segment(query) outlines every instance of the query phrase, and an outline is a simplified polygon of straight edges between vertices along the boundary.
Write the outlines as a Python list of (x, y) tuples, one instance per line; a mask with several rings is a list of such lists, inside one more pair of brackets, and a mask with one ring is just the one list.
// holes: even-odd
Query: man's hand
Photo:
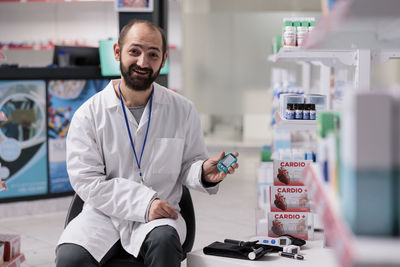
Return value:
[(158, 199), (154, 199), (156, 200), (153, 200), (150, 206), (149, 215), (148, 220), (151, 221), (162, 218), (171, 218), (176, 220), (178, 218), (178, 214), (177, 213), (168, 202), (163, 200)]
[[(219, 156), (217, 156), (210, 158), (203, 163), (202, 176), (203, 181), (213, 183), (217, 183), (223, 180), (227, 175), (229, 172), (229, 174), (233, 174), (238, 167), (239, 167), (238, 163), (233, 164), (228, 170), (228, 173), (223, 173), (225, 172), (220, 172), (217, 167), (218, 162), (225, 156), (225, 152), (221, 152)], [(237, 157), (240, 155), (236, 152), (232, 153)]]

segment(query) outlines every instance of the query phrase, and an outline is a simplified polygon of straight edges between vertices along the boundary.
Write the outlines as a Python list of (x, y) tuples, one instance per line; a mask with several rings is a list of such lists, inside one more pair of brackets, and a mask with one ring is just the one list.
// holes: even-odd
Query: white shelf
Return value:
[(321, 18), (311, 34), (307, 36), (303, 44), (305, 48), (310, 49), (320, 48), (339, 49), (398, 49), (400, 46), (400, 18), (398, 12), (400, 9), (400, 1), (396, 0), (348, 0), (346, 1), (337, 1), (333, 9), (329, 15)]
[(333, 249), (336, 257), (341, 266), (350, 266), (354, 265), (361, 266), (399, 266), (400, 260), (400, 238), (357, 237), (353, 235), (343, 220), (338, 207), (338, 201), (331, 188), (322, 181), (322, 173), (318, 164), (309, 164), (303, 172), (302, 177), (310, 193), (313, 200), (315, 210), (320, 217), (323, 224), (328, 242)]
[(314, 62), (319, 62), (323, 64), (328, 66), (345, 65), (356, 65), (357, 52), (352, 50), (307, 50), (300, 48), (287, 48), (283, 47), (277, 54), (268, 56), (268, 60), (275, 62), (299, 62), (297, 61), (316, 63)]
[(276, 125), (279, 129), (294, 130), (301, 130), (316, 131), (316, 128), (317, 124), (316, 120), (289, 120), (283, 119), (280, 115), (278, 111), (276, 111), (274, 115), (275, 121), (276, 121)]

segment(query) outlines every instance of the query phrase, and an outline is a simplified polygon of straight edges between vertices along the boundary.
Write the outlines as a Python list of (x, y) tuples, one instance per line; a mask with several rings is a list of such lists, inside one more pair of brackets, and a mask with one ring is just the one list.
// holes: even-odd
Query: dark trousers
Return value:
[[(140, 250), (138, 259), (143, 261), (146, 267), (180, 267), (183, 253), (178, 234), (173, 227), (166, 225), (157, 227), (148, 234)], [(56, 250), (56, 267), (75, 267), (79, 266), (92, 267), (97, 267), (101, 266), (114, 256), (121, 254), (122, 247), (119, 240), (106, 254), (100, 262), (97, 262), (87, 250), (80, 246), (75, 244), (67, 243), (59, 245)]]

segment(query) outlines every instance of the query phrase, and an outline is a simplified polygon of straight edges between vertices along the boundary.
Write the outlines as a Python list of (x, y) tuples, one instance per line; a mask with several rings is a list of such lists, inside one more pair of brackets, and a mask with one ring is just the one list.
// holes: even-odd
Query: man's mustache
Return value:
[(130, 64), (129, 71), (129, 72), (136, 71), (142, 72), (146, 72), (150, 74), (151, 76), (153, 72), (151, 68), (142, 68), (140, 67), (136, 64), (132, 64), (131, 66)]

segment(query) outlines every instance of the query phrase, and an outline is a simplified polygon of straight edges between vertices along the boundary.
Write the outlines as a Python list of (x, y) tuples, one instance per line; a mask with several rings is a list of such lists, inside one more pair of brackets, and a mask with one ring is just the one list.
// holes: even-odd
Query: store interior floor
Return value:
[[(191, 190), (196, 216), (196, 236), (193, 250), (198, 250), (215, 241), (222, 241), (226, 238), (237, 239), (241, 239), (255, 235), (255, 209), (257, 202), (257, 190), (256, 175), (259, 162), (259, 148), (241, 148), (236, 150), (240, 153), (239, 162), (240, 166), (236, 173), (230, 176), (220, 185), (220, 189), (217, 195), (209, 195)], [(21, 265), (24, 267), (32, 266), (43, 267), (55, 266), (54, 261), (55, 254), (54, 252), (57, 241), (62, 231), (67, 210), (63, 209), (56, 212), (41, 214), (33, 216), (24, 216), (12, 217), (0, 219), (0, 233), (17, 233), (21, 235), (22, 241), (22, 245), (21, 250), (25, 255), (26, 261)], [(218, 154), (221, 148), (214, 147), (209, 149), (210, 155)], [(62, 199), (65, 200), (66, 204), (70, 202), (71, 197), (67, 197)], [(186, 267), (186, 260), (181, 264)], [(44, 202), (49, 206), (52, 202)]]

